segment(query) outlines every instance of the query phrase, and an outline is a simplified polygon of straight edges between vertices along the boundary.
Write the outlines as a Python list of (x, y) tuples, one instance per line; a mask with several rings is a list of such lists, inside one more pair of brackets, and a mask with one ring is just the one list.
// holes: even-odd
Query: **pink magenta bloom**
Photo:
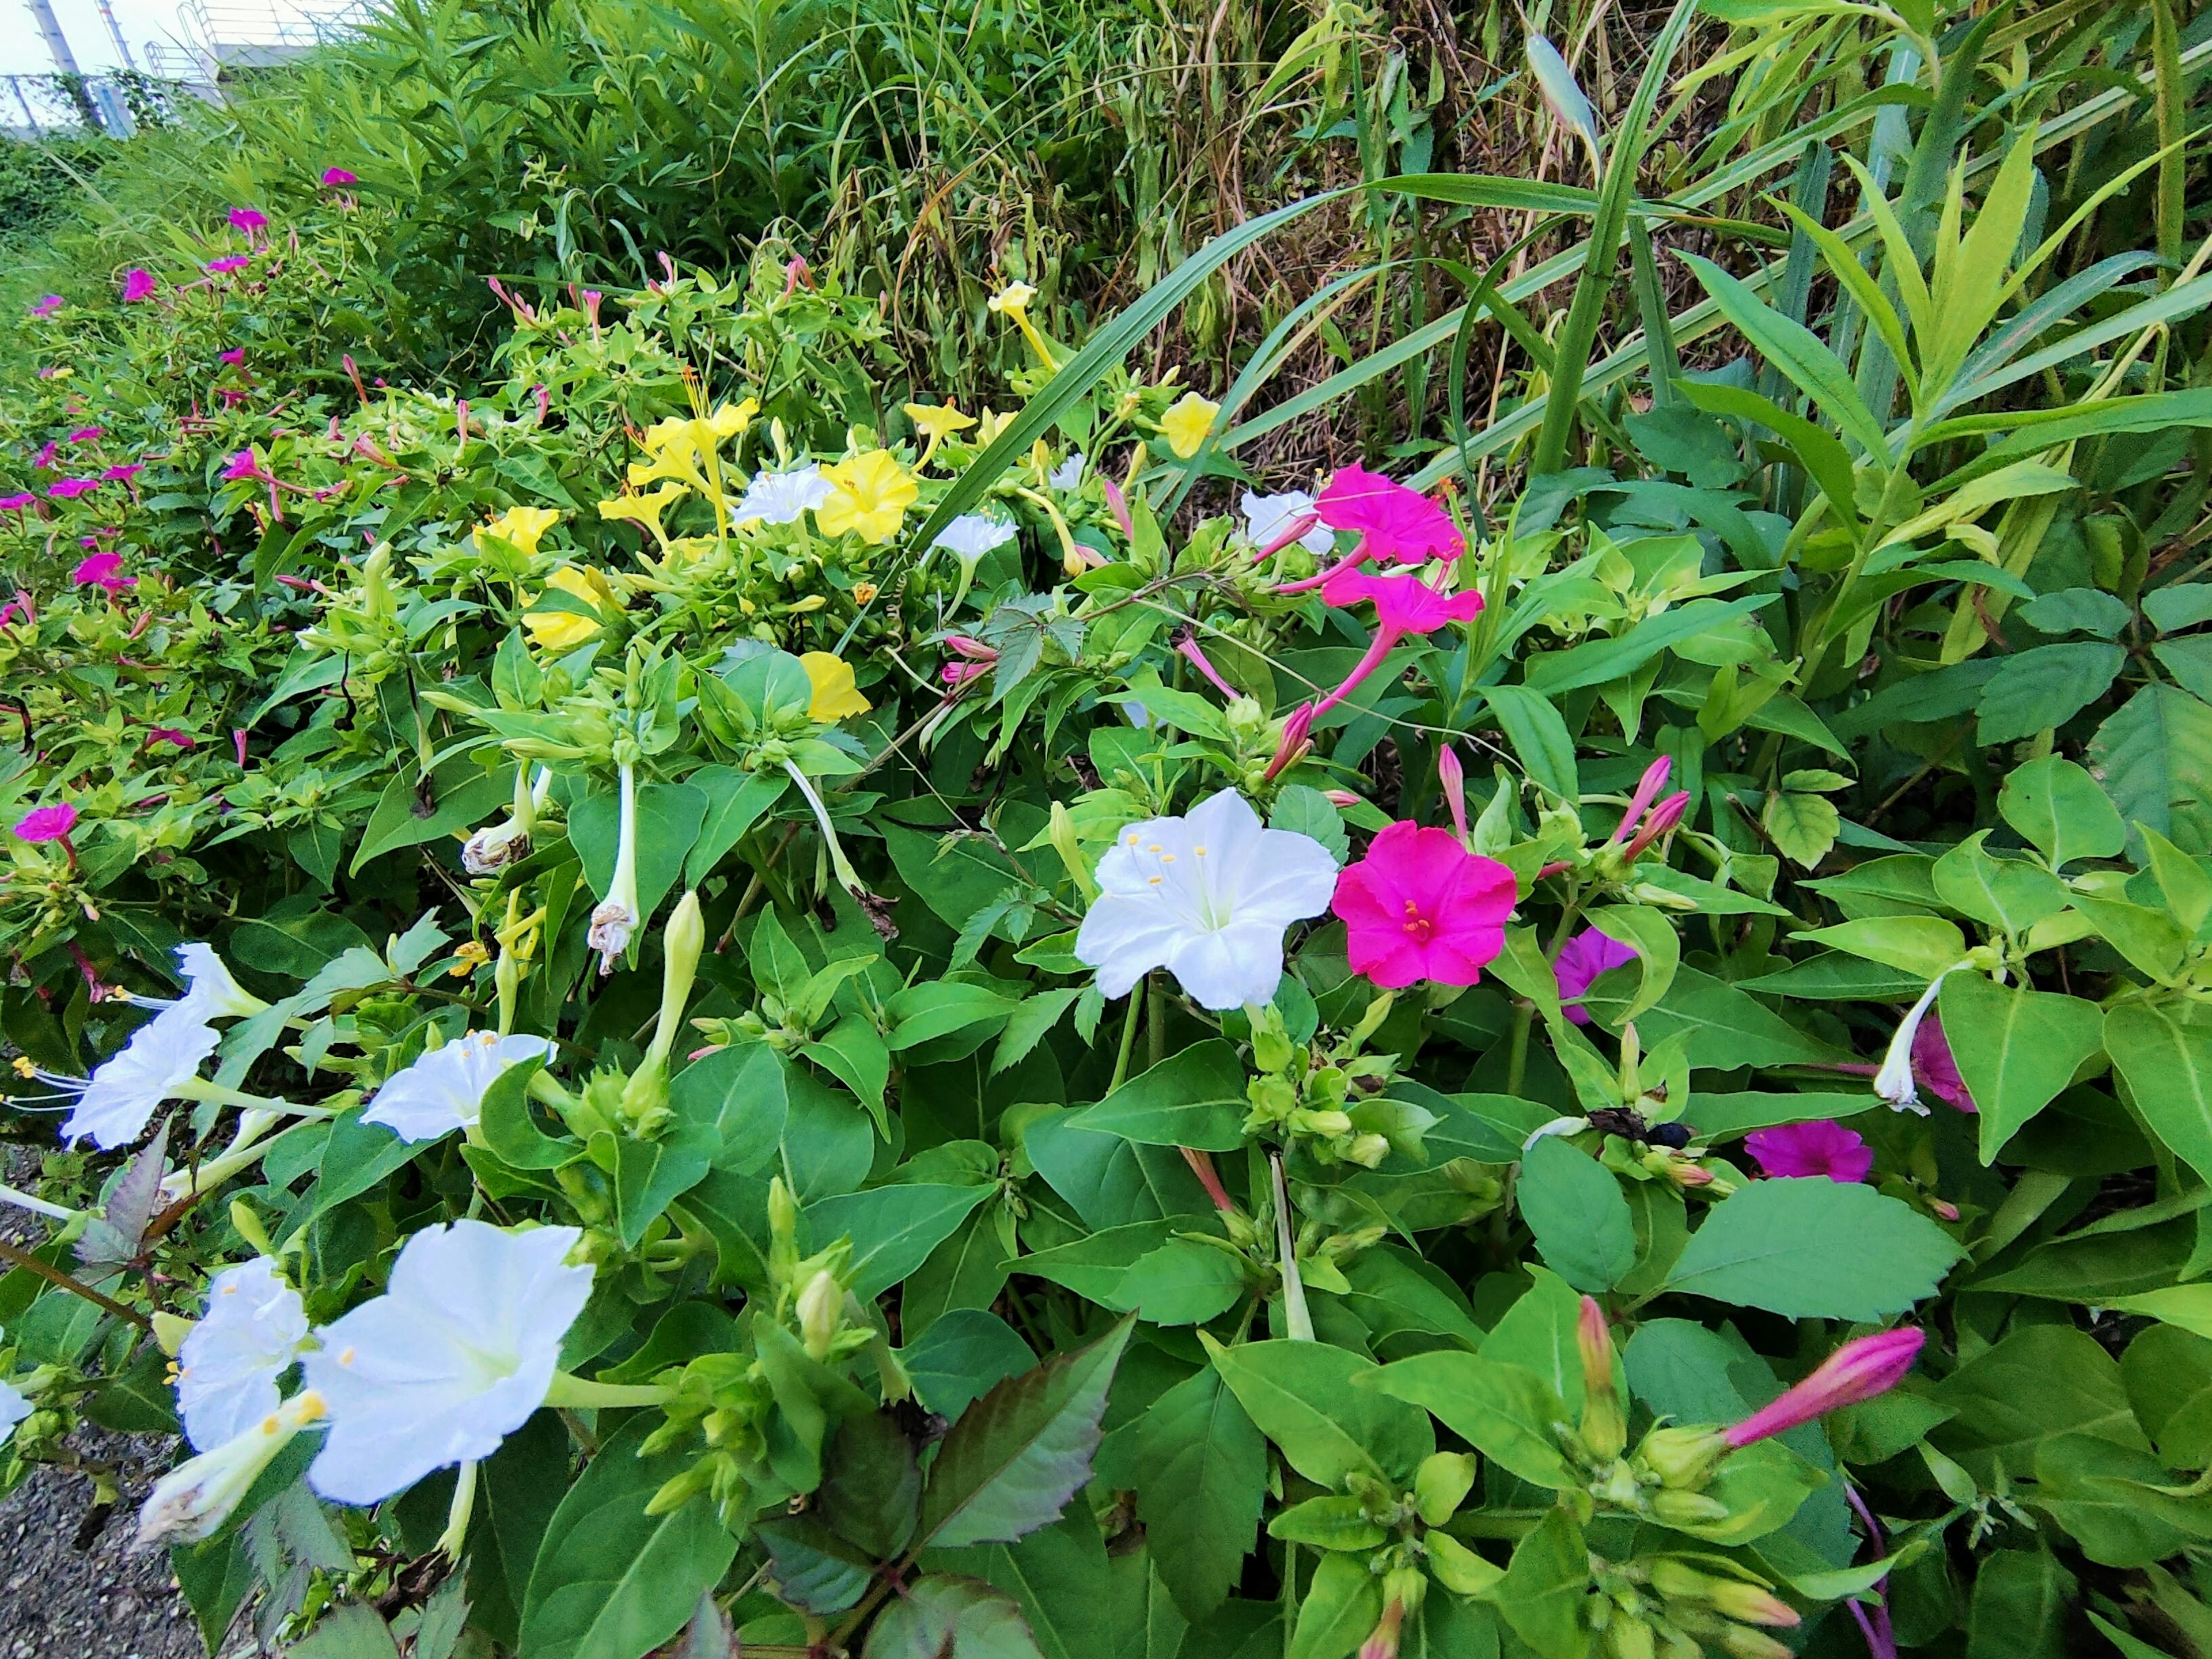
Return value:
[(78, 815), (74, 805), (64, 802), (31, 810), (14, 827), (14, 833), (21, 840), (31, 842), (43, 842), (67, 839), (76, 823)]
[(1958, 1070), (1938, 1012), (1931, 1010), (1916, 1031), (1911, 1047), (1911, 1066), (1921, 1085), (1955, 1109), (1966, 1114), (1978, 1115), (1978, 1106)]
[(72, 499), (96, 490), (99, 487), (99, 481), (94, 479), (65, 478), (49, 486), (46, 493), (54, 499)]
[(104, 434), (105, 428), (95, 425), (76, 429), (69, 434), (67, 441), (73, 445), (87, 442), (97, 439)]
[(221, 362), (234, 366), (243, 366), (246, 354), (243, 347), (218, 353), (218, 357)]
[(154, 727), (149, 730), (145, 744), (149, 747), (156, 744), (168, 744), (179, 749), (189, 750), (196, 746), (195, 739), (181, 729), (167, 727)]
[(1901, 1328), (1847, 1341), (1815, 1370), (1761, 1411), (1723, 1431), (1723, 1438), (1734, 1449), (1786, 1431), (1838, 1409), (1876, 1397), (1897, 1384), (1909, 1371), (1925, 1340), (1925, 1333), (1918, 1328)]
[(252, 448), (247, 448), (234, 454), (220, 477), (226, 481), (244, 481), (254, 479), (260, 476), (260, 470)]
[(258, 210), (249, 207), (230, 209), (228, 216), (228, 222), (234, 229), (252, 237), (266, 228), (269, 223), (267, 217)]
[(1771, 1177), (1826, 1177), (1845, 1185), (1864, 1181), (1872, 1166), (1875, 1153), (1857, 1133), (1829, 1119), (1777, 1126), (1748, 1134), (1745, 1145), (1765, 1174)]
[(1403, 988), (1423, 980), (1449, 985), (1473, 985), (1504, 947), (1504, 925), (1516, 900), (1516, 881), (1511, 870), (1499, 862), (1468, 853), (1451, 832), (1400, 821), (1376, 835), (1365, 857), (1341, 872), (1333, 901), (1334, 913), (1346, 923), (1349, 965), (1384, 989)]
[(121, 576), (122, 556), (114, 551), (93, 554), (79, 563), (71, 573), (71, 580), (77, 586), (97, 586), (112, 593), (135, 585), (136, 578)]
[(1372, 576), (1349, 567), (1331, 574), (1322, 589), (1325, 602), (1341, 610), (1364, 599), (1376, 606), (1376, 632), (1368, 648), (1343, 684), (1320, 702), (1315, 713), (1326, 713), (1361, 683), (1407, 634), (1429, 635), (1450, 622), (1468, 622), (1484, 608), (1480, 593), (1445, 594), (1413, 575)]
[(49, 441), (33, 457), (34, 465), (42, 470), (52, 470), (54, 465), (59, 441)]
[[(1613, 940), (1593, 927), (1585, 928), (1566, 943), (1553, 968), (1562, 1002), (1576, 1006), (1601, 973), (1638, 959), (1634, 947)], [(1589, 1025), (1592, 1018), (1585, 1007), (1571, 1005), (1564, 1010), (1570, 1022)]]
[(346, 168), (332, 166), (325, 169), (321, 176), (321, 183), (326, 186), (337, 187), (349, 186), (358, 183), (357, 175)]
[(1355, 465), (1338, 469), (1314, 505), (1320, 520), (1333, 529), (1356, 532), (1362, 537), (1355, 558), (1386, 558), (1417, 565), (1434, 557), (1456, 558), (1464, 550), (1463, 541), (1449, 515), (1429, 497)]
[(105, 470), (100, 476), (102, 481), (128, 481), (143, 469), (143, 463), (132, 463), (112, 466)]
[(157, 282), (150, 272), (142, 268), (134, 268), (125, 272), (121, 297), (125, 303), (138, 303), (149, 298), (156, 292)]
[(243, 269), (251, 264), (250, 256), (234, 255), (220, 258), (208, 263), (204, 268), (210, 274), (228, 274)]
[(21, 492), (0, 498), (0, 511), (23, 513), (35, 507), (38, 497), (31, 492)]
[(29, 314), (38, 319), (50, 316), (63, 307), (65, 302), (63, 297), (58, 295), (47, 295), (38, 301), (29, 308)]

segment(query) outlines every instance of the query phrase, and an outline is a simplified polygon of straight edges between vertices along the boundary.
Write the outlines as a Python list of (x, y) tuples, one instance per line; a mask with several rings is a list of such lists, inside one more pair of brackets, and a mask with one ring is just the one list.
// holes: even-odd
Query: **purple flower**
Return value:
[(46, 493), (48, 496), (57, 499), (71, 499), (93, 492), (100, 487), (99, 480), (86, 478), (64, 478), (48, 487)]
[(1940, 1013), (1930, 1011), (1916, 1030), (1911, 1046), (1911, 1066), (1920, 1084), (1954, 1109), (1969, 1115), (1978, 1115), (1978, 1108), (1958, 1069), (1942, 1027)]
[(138, 303), (149, 298), (156, 292), (157, 282), (150, 272), (142, 268), (132, 268), (125, 273), (121, 297), (125, 303)]
[(54, 466), (59, 441), (51, 441), (33, 456), (34, 465), (40, 470), (52, 470)]
[(239, 451), (232, 459), (220, 477), (226, 481), (244, 481), (255, 479), (260, 477), (260, 469), (252, 448)]
[(38, 497), (32, 492), (20, 492), (3, 497), (0, 497), (0, 510), (21, 514), (28, 511), (35, 506)]
[(14, 833), (24, 842), (40, 842), (67, 839), (76, 823), (78, 814), (73, 805), (64, 802), (32, 810), (14, 826)]
[(1863, 1181), (1872, 1167), (1874, 1153), (1859, 1135), (1830, 1119), (1777, 1126), (1747, 1135), (1745, 1145), (1765, 1175), (1775, 1177), (1825, 1177), (1848, 1185)]
[(71, 580), (77, 586), (96, 586), (111, 593), (135, 585), (136, 578), (121, 576), (122, 556), (114, 552), (94, 553), (79, 563), (71, 573)]
[(240, 367), (243, 366), (246, 354), (243, 347), (218, 353), (219, 361), (229, 365)]
[[(1600, 974), (1638, 959), (1636, 949), (1607, 937), (1594, 927), (1586, 927), (1565, 945), (1554, 964), (1554, 973), (1562, 1002), (1577, 1004)], [(1569, 1006), (1565, 1011), (1571, 1023), (1589, 1024), (1592, 1016), (1581, 1006)]]
[(64, 307), (65, 302), (63, 297), (58, 295), (47, 295), (38, 301), (29, 308), (29, 314), (35, 318), (45, 318), (53, 314)]
[(143, 468), (141, 462), (112, 466), (105, 470), (100, 476), (102, 481), (128, 481)]
[(204, 268), (210, 274), (227, 274), (244, 268), (252, 263), (249, 255), (229, 256), (210, 262)]
[(190, 750), (196, 746), (195, 739), (181, 729), (168, 727), (154, 727), (149, 730), (145, 744), (149, 747), (158, 743), (166, 743), (181, 750)]
[(340, 187), (353, 185), (358, 182), (357, 175), (343, 167), (333, 166), (325, 169), (321, 177), (321, 181), (325, 186)]
[(250, 206), (231, 209), (228, 216), (229, 225), (252, 239), (267, 228), (269, 222), (264, 215)]
[(68, 434), (67, 441), (74, 445), (89, 441), (97, 439), (104, 434), (104, 428), (95, 425), (76, 429)]

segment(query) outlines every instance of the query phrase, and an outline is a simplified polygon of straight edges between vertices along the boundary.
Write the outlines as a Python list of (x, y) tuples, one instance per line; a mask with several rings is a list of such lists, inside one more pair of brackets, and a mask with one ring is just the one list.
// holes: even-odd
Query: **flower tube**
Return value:
[(641, 921), (636, 871), (636, 812), (634, 769), (628, 762), (619, 765), (619, 817), (617, 860), (608, 895), (592, 911), (586, 936), (591, 948), (599, 953), (601, 976), (612, 974), (616, 963), (628, 949), (632, 933)]

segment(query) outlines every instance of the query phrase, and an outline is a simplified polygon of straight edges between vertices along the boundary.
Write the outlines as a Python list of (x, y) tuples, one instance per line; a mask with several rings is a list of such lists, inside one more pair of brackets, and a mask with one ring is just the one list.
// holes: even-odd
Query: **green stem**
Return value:
[(1294, 1233), (1291, 1220), (1291, 1206), (1280, 1152), (1271, 1148), (1268, 1154), (1274, 1196), (1278, 1236), (1279, 1264), (1284, 1292), (1286, 1328), (1291, 1340), (1311, 1341), (1316, 1339), (1296, 1259)]
[(1116, 1060), (1109, 1091), (1109, 1094), (1121, 1086), (1127, 1078), (1140, 1012), (1145, 1000), (1142, 988), (1133, 988), (1128, 997)]
[(618, 1408), (663, 1405), (674, 1398), (674, 1391), (664, 1386), (647, 1384), (628, 1385), (607, 1383), (580, 1378), (564, 1372), (556, 1372), (543, 1403), (556, 1408)]

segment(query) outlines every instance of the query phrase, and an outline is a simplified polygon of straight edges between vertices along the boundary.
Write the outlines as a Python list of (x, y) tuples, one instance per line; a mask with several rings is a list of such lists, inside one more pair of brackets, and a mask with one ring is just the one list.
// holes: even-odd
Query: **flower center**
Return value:
[(1403, 930), (1417, 942), (1425, 944), (1430, 940), (1433, 933), (1433, 922), (1421, 915), (1419, 905), (1413, 901), (1408, 899), (1404, 905), (1406, 919), (1402, 924)]

